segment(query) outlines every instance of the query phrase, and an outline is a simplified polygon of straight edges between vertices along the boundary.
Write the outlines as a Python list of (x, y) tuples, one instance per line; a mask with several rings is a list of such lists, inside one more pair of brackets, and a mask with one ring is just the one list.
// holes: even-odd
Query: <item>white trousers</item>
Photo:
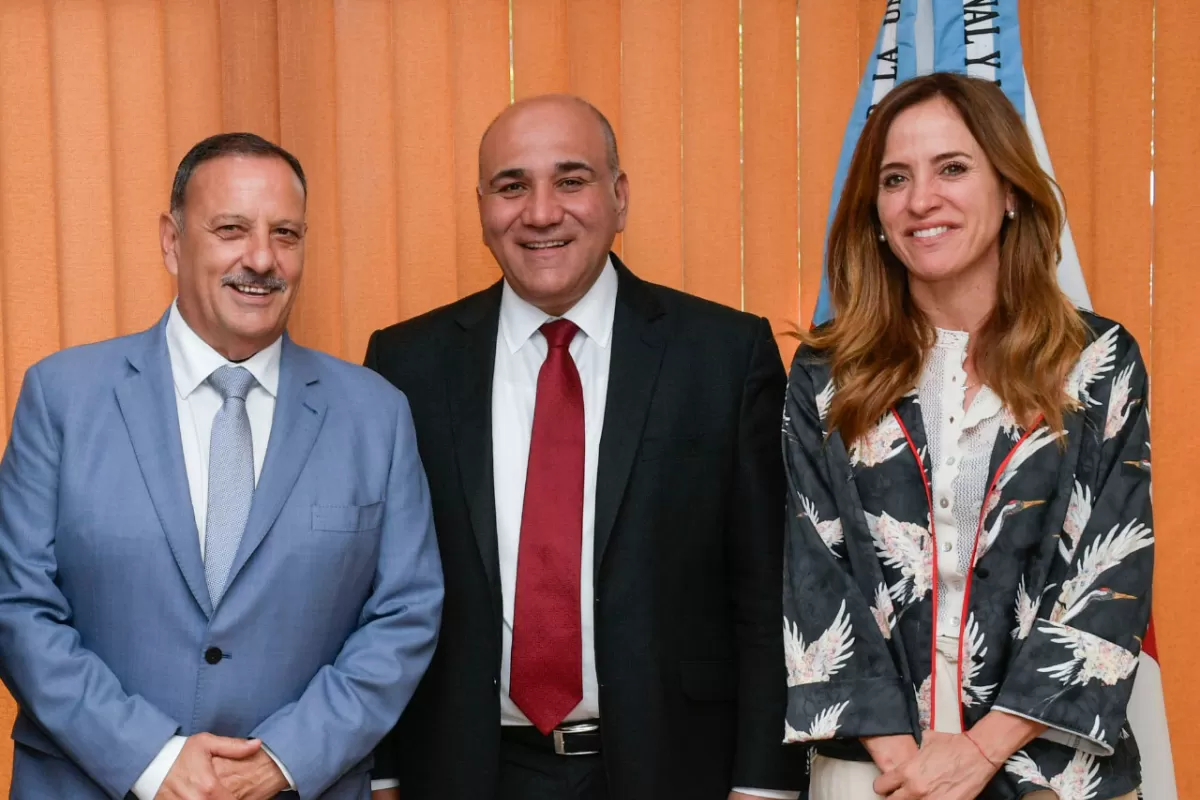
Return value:
[[(887, 800), (873, 791), (873, 784), (882, 772), (871, 762), (857, 762), (816, 755), (813, 761), (808, 800)], [(957, 642), (939, 641), (937, 657), (936, 684), (936, 716), (934, 729), (940, 732), (954, 734), (961, 733), (961, 719), (955, 711), (959, 708), (959, 698), (957, 664)], [(1040, 790), (1023, 796), (1022, 800), (1058, 800), (1058, 794), (1049, 790)], [(1136, 800), (1136, 791), (1118, 799), (1121, 800)]]

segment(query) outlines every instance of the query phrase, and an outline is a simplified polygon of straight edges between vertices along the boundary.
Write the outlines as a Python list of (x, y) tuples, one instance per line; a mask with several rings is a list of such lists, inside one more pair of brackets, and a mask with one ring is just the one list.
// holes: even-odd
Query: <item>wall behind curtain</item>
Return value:
[[(310, 175), (308, 263), (291, 330), (299, 342), (359, 361), (371, 330), (481, 289), (499, 276), (481, 242), (473, 195), (476, 143), (487, 121), (512, 99), (552, 90), (585, 95), (613, 120), (632, 187), (631, 215), (618, 249), (634, 270), (647, 278), (768, 316), (777, 331), (808, 322), (818, 289), (828, 197), (846, 119), (886, 3), (878, 0), (162, 0), (3, 0), (0, 13), (0, 442), (5, 438), (25, 368), (59, 348), (135, 331), (155, 323), (174, 294), (157, 252), (156, 216), (166, 206), (173, 167), (194, 141), (221, 130), (253, 130), (297, 153)], [(1200, 56), (1188, 32), (1200, 28), (1200, 0), (1030, 0), (1021, 11), (1027, 67), (1096, 309), (1131, 327), (1153, 367), (1158, 553), (1155, 607), (1181, 797), (1200, 796), (1200, 764), (1185, 757), (1200, 746), (1200, 696), (1187, 685), (1200, 625), (1189, 604), (1200, 542), (1192, 533), (1190, 466), (1200, 462), (1200, 442), (1191, 425), (1200, 355), (1192, 308), (1200, 283), (1192, 258), (1200, 249), (1200, 165), (1193, 151), (1200, 124)], [(0, 736), (0, 786), (8, 787), (9, 742)], [(7, 726), (14, 706), (0, 690), (0, 724)]]

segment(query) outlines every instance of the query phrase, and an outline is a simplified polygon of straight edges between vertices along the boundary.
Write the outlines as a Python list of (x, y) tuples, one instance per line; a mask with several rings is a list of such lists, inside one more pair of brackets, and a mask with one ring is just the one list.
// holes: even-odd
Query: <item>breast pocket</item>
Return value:
[(373, 531), (381, 527), (385, 502), (377, 502), (366, 505), (313, 505), (311, 511), (311, 523), (313, 531), (321, 531), (345, 533), (357, 533)]

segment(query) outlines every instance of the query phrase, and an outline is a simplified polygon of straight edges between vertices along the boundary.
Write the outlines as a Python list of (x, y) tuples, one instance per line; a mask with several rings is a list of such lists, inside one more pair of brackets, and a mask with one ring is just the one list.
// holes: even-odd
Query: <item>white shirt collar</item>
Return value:
[[(618, 286), (618, 277), (610, 257), (595, 282), (585, 295), (561, 317), (576, 324), (588, 338), (600, 346), (607, 348), (611, 338)], [(544, 323), (554, 318), (518, 296), (505, 280), (503, 287), (500, 310), (500, 330), (510, 351), (515, 354)]]
[[(962, 426), (964, 430), (968, 429), (1000, 412), (1003, 407), (1002, 399), (986, 384), (981, 386), (964, 416)], [(936, 334), (935, 347), (948, 349), (955, 352), (960, 361), (965, 358), (970, 336), (966, 331), (935, 328)]]
[(935, 328), (936, 335), (935, 342), (935, 346), (960, 351), (966, 351), (970, 339), (970, 335), (967, 331)]
[[(175, 386), (182, 397), (187, 398), (218, 368), (231, 363), (216, 351), (195, 332), (183, 318), (175, 301), (170, 310), (166, 326), (166, 338)], [(246, 368), (262, 388), (275, 398), (278, 389), (282, 344), (282, 335), (270, 345), (238, 365)]]

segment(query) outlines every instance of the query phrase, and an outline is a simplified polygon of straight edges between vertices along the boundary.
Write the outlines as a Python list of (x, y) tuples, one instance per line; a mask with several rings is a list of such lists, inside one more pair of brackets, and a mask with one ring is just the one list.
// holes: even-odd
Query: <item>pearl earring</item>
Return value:
[(1016, 216), (1016, 212), (1013, 208), (1006, 211), (1006, 215), (1009, 220), (1014, 220)]
[(886, 242), (887, 239), (885, 234), (881, 232), (880, 232), (877, 237), (880, 242)]

